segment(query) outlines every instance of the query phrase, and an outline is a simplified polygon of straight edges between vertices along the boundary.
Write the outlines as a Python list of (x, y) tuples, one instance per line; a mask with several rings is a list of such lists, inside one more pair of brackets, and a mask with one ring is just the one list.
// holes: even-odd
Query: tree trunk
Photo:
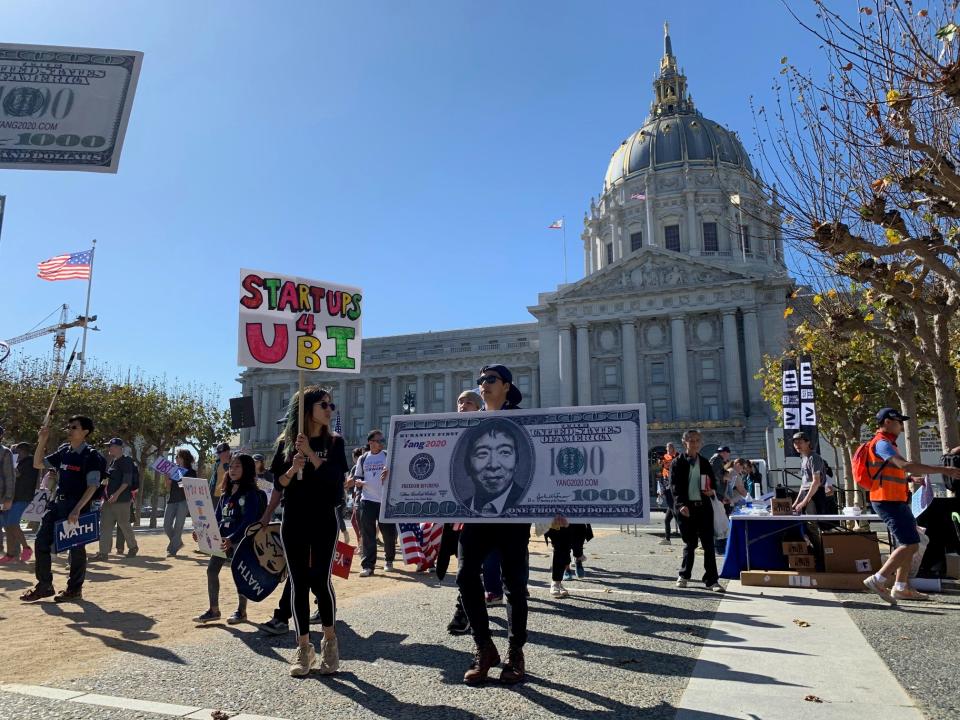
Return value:
[(901, 413), (913, 420), (904, 425), (905, 449), (905, 457), (912, 459), (920, 459), (920, 440), (918, 410), (915, 386), (913, 380), (908, 356), (904, 351), (899, 350), (894, 353), (894, 363), (896, 371), (896, 391), (900, 404)]
[(934, 317), (934, 329), (936, 358), (930, 358), (930, 369), (933, 381), (935, 401), (937, 407), (938, 423), (943, 452), (960, 445), (960, 432), (957, 425), (958, 411), (956, 370), (951, 363), (952, 350), (949, 329), (949, 317), (944, 313)]

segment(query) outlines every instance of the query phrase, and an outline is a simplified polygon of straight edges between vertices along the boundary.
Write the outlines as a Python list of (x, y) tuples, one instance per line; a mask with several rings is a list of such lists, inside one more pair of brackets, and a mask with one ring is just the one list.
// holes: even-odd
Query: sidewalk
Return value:
[[(924, 716), (862, 634), (834, 593), (794, 588), (740, 586), (739, 582), (730, 582), (707, 637), (689, 683), (680, 702), (677, 720), (702, 720), (715, 717), (772, 720), (806, 718), (841, 719), (884, 718), (888, 720), (922, 720)], [(739, 615), (748, 606), (750, 618)], [(898, 612), (877, 606), (878, 612)]]

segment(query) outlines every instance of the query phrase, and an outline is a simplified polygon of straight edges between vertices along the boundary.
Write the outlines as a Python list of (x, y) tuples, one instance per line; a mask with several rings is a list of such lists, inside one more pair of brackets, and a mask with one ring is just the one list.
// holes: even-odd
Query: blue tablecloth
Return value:
[(788, 563), (781, 546), (784, 531), (800, 529), (802, 531), (804, 520), (800, 518), (778, 520), (750, 521), (747, 516), (730, 516), (729, 533), (723, 565), (719, 576), (728, 579), (739, 579), (741, 570), (748, 570), (747, 555), (747, 532), (751, 541), (749, 569), (760, 570), (788, 570)]

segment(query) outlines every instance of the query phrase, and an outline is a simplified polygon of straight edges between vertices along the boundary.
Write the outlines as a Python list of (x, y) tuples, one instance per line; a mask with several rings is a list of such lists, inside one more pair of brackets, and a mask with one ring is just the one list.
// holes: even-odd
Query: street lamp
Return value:
[(416, 413), (416, 393), (410, 390), (407, 390), (404, 395), (402, 401), (402, 410), (405, 415)]

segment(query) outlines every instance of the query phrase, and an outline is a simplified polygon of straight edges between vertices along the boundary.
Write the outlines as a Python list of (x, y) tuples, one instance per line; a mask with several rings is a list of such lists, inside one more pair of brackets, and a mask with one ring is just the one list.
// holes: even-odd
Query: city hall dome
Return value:
[(735, 133), (704, 117), (694, 106), (693, 101), (687, 90), (687, 80), (682, 70), (678, 70), (667, 26), (665, 26), (664, 51), (659, 74), (654, 81), (655, 97), (648, 117), (642, 127), (631, 135), (613, 152), (605, 177), (605, 190), (632, 175), (684, 164), (707, 166), (722, 164), (752, 173), (753, 169), (746, 151)]

